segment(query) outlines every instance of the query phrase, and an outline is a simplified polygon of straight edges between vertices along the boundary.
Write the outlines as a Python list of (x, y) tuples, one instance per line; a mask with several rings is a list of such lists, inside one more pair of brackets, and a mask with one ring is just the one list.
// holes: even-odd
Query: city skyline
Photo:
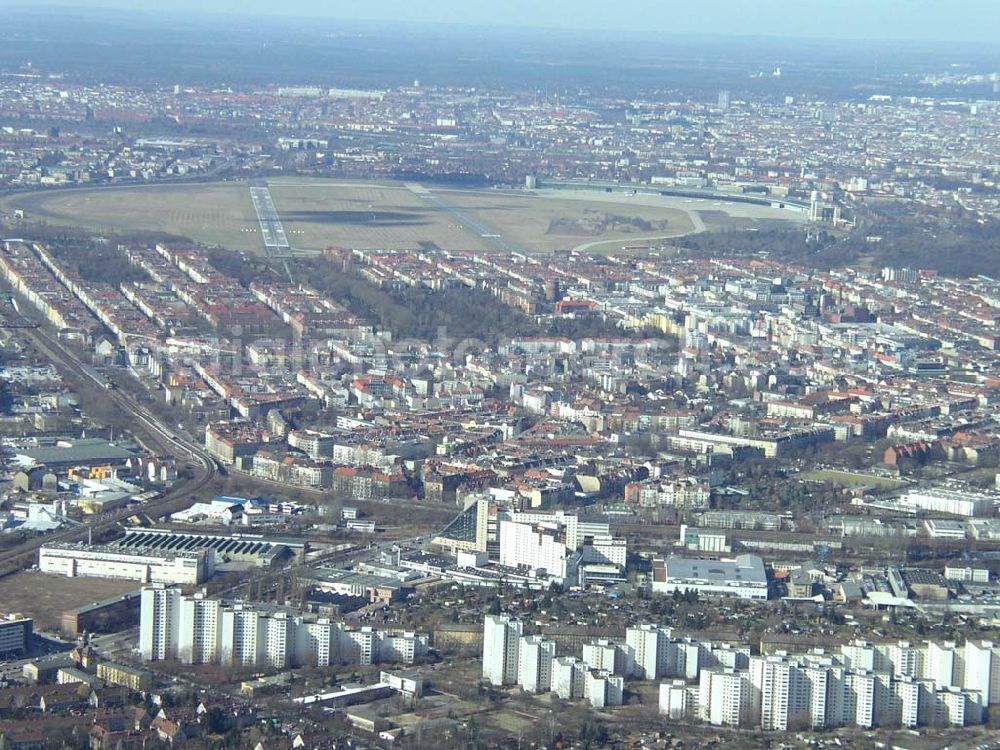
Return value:
[(845, 750), (1000, 750), (1000, 50), (994, 9), (983, 1), (853, 0), (811, 6), (767, 0), (679, 3), (445, 0), (428, 4), (237, 0), (0, 0), (0, 401), (0, 748), (302, 748), (481, 750), (644, 747)]

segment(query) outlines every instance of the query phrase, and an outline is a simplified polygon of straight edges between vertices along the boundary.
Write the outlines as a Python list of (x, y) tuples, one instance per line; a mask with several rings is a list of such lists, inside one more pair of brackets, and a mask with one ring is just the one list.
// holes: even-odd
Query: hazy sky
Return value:
[[(438, 22), (481, 25), (530, 26), (576, 29), (616, 29), (688, 34), (769, 35), (861, 39), (965, 41), (1000, 44), (1000, 0), (364, 0), (128, 0), (34, 0), (30, 6), (55, 5), (86, 8), (169, 9), (173, 11), (216, 11), (238, 13), (320, 16), (333, 19), (364, 19)], [(25, 0), (0, 0), (0, 6), (28, 4)]]

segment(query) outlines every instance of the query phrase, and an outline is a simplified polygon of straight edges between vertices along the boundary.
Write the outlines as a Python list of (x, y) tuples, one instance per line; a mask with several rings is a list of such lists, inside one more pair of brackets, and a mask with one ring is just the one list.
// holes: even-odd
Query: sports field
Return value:
[[(302, 252), (314, 252), (333, 246), (353, 248), (412, 249), (435, 246), (449, 251), (507, 249), (538, 253), (572, 249), (605, 252), (666, 242), (673, 237), (713, 229), (760, 226), (777, 221), (800, 221), (795, 214), (765, 207), (647, 195), (584, 193), (550, 190), (534, 192), (429, 188), (411, 184), (293, 178), (276, 178), (267, 183), (292, 248)], [(242, 181), (199, 184), (83, 188), (14, 195), (0, 200), (2, 210), (23, 209), (26, 219), (106, 231), (145, 231), (162, 232), (236, 250), (263, 254), (263, 244), (248, 184)]]

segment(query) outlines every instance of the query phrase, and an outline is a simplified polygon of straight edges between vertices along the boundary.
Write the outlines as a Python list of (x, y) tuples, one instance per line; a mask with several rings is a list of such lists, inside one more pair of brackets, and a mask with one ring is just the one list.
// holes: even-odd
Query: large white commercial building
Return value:
[(74, 543), (64, 544), (44, 544), (39, 550), (38, 565), (41, 572), (72, 577), (91, 577), (132, 580), (144, 583), (157, 583), (195, 585), (202, 583), (214, 574), (215, 562), (215, 552), (211, 549), (188, 550), (126, 549), (111, 545), (99, 546)]
[(162, 585), (143, 587), (141, 598), (139, 649), (145, 660), (178, 659), (189, 664), (218, 663), (268, 667), (282, 669), (299, 665), (323, 667), (341, 663), (368, 665), (384, 662), (410, 663), (428, 651), (428, 637), (424, 634), (378, 630), (368, 627), (350, 628), (325, 618), (309, 619), (293, 608), (230, 602), (209, 598), (202, 592), (184, 596), (179, 589)]
[(768, 582), (762, 559), (755, 555), (743, 554), (730, 559), (709, 560), (676, 557), (654, 560), (651, 585), (653, 592), (668, 594), (678, 591), (682, 593), (693, 591), (704, 597), (735, 597), (745, 599), (763, 600), (768, 598)]
[(957, 490), (945, 488), (913, 489), (900, 497), (899, 504), (915, 511), (925, 511), (969, 517), (978, 517), (991, 516), (1000, 500), (1000, 496), (968, 490)]
[(567, 545), (565, 531), (556, 524), (532, 524), (501, 520), (499, 524), (500, 553), (499, 560), (501, 565), (513, 568), (524, 569), (536, 574), (543, 574), (559, 581), (572, 580), (576, 578), (581, 556)]
[(627, 542), (611, 535), (609, 524), (582, 521), (574, 514), (563, 512), (537, 512), (505, 511), (498, 516), (499, 563), (504, 566), (525, 569), (534, 574), (544, 574), (561, 582), (576, 583), (581, 569), (590, 566), (612, 566), (620, 572), (625, 570), (627, 555)]

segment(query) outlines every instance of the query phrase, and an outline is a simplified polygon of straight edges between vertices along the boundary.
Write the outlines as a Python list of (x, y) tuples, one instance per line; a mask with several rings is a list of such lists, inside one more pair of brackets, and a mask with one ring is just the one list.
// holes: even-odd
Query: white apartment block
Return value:
[(484, 623), (483, 660), (483, 678), (495, 686), (512, 685), (518, 683), (519, 654), (519, 642), (523, 632), (522, 623), (505, 614), (486, 616)]
[(890, 672), (895, 675), (919, 678), (923, 677), (923, 669), (925, 648), (903, 641), (895, 643), (877, 647), (877, 651), (883, 656), (877, 667)]
[(672, 721), (692, 720), (698, 718), (697, 714), (699, 703), (699, 686), (690, 685), (684, 680), (674, 680), (668, 683), (661, 683), (659, 687), (659, 713)]
[(314, 663), (318, 667), (326, 667), (331, 665), (331, 654), (334, 650), (333, 646), (336, 634), (335, 627), (328, 619), (323, 618), (314, 622), (305, 622), (301, 628), (296, 642), (298, 663)]
[(871, 671), (875, 669), (877, 655), (877, 651), (875, 647), (867, 643), (862, 641), (842, 645), (840, 650), (843, 660), (845, 666), (852, 669)]
[(139, 648), (142, 658), (149, 661), (170, 659), (178, 653), (179, 615), (181, 594), (179, 590), (162, 586), (142, 588)]
[(598, 640), (593, 643), (585, 644), (582, 649), (582, 661), (591, 669), (607, 672), (614, 675), (625, 676), (630, 674), (634, 660), (634, 654), (632, 648), (626, 644), (615, 643), (607, 640)]
[(719, 668), (711, 668), (701, 672), (699, 682), (699, 718), (718, 726), (739, 726), (747, 723), (750, 714), (750, 682), (747, 672), (740, 672)]
[(583, 698), (585, 691), (585, 675), (587, 671), (586, 665), (580, 660), (570, 657), (558, 657), (553, 662), (553, 689), (560, 698), (567, 700)]
[(426, 636), (421, 636), (411, 631), (400, 633), (380, 633), (380, 631), (373, 631), (376, 633), (377, 655), (378, 662), (397, 662), (407, 664), (412, 664), (418, 656), (423, 655), (427, 649)]
[(940, 643), (931, 641), (927, 645), (924, 660), (924, 667), (922, 677), (931, 681), (940, 686), (952, 686), (957, 684), (956, 677), (956, 652), (954, 643)]
[(594, 708), (622, 705), (624, 690), (624, 679), (620, 676), (616, 676), (604, 671), (586, 669), (584, 675), (584, 696)]
[(190, 664), (214, 663), (235, 664), (282, 669), (295, 666), (326, 666), (342, 663), (374, 664), (389, 661), (410, 663), (428, 651), (428, 640), (425, 634), (376, 630), (369, 627), (359, 629), (349, 628), (324, 618), (306, 620), (301, 613), (292, 608), (229, 602), (209, 598), (202, 593), (185, 596), (176, 588), (156, 584), (142, 589), (140, 620), (140, 652), (145, 660), (179, 659)]
[(221, 608), (219, 600), (206, 598), (201, 592), (189, 597), (180, 597), (179, 602), (178, 631), (178, 650), (181, 661), (187, 664), (213, 663), (219, 659)]
[(707, 482), (681, 479), (682, 480), (643, 484), (638, 493), (638, 501), (641, 507), (654, 507), (659, 506), (683, 508), (694, 510), (706, 509), (710, 507), (711, 488)]
[(284, 669), (291, 666), (297, 653), (295, 641), (297, 632), (301, 623), (301, 617), (291, 617), (287, 611), (279, 611), (266, 618), (265, 637), (265, 665), (275, 669)]
[(266, 652), (265, 648), (266, 642), (263, 634), (266, 630), (266, 614), (241, 604), (237, 604), (222, 611), (219, 651), (221, 662), (243, 665), (264, 664)]
[(959, 648), (952, 643), (927, 643), (916, 647), (908, 642), (873, 645), (862, 642), (847, 644), (838, 653), (776, 654), (749, 657), (747, 669), (735, 669), (718, 665), (701, 667), (698, 694), (682, 692), (686, 682), (663, 683), (660, 688), (660, 712), (673, 719), (695, 715), (712, 724), (758, 726), (765, 730), (786, 731), (854, 725), (859, 727), (942, 725), (962, 726), (982, 721), (985, 707), (1000, 700), (994, 689), (1000, 682), (1000, 671), (996, 663), (997, 650), (991, 642), (968, 642)]
[(749, 646), (677, 637), (668, 629), (645, 623), (626, 629), (626, 644), (603, 640), (584, 645), (582, 659), (555, 656), (554, 645), (541, 636), (523, 636), (521, 623), (505, 615), (485, 618), (483, 677), (496, 685), (518, 685), (529, 692), (553, 691), (566, 700), (583, 698), (598, 708), (621, 702), (625, 675), (645, 679), (671, 678), (659, 687), (659, 709), (670, 720), (698, 719), (720, 726), (755, 726), (770, 732), (854, 726), (865, 728), (934, 725), (962, 726), (982, 722), (986, 707), (1000, 703), (1000, 647), (987, 641), (909, 643), (905, 641), (875, 644), (855, 640), (830, 653), (817, 649), (804, 654), (751, 655)]
[[(624, 690), (624, 677), (605, 670), (592, 669), (583, 661), (568, 657), (555, 658), (555, 643), (538, 635), (522, 636), (522, 623), (503, 614), (487, 616), (484, 621), (483, 678), (495, 686), (519, 685), (525, 692), (538, 693), (553, 691), (566, 700), (585, 698), (595, 707), (622, 705)], [(615, 659), (613, 650), (608, 657), (612, 663)]]
[(983, 641), (977, 642), (969, 640), (963, 645), (961, 662), (962, 666), (961, 687), (967, 690), (976, 691), (981, 698), (981, 705), (985, 707), (1000, 701), (1000, 653), (1000, 649), (991, 642)]
[(631, 658), (631, 667), (625, 673), (640, 679), (678, 678), (697, 679), (701, 670), (707, 667), (728, 667), (734, 669), (746, 669), (751, 647), (726, 643), (703, 642), (687, 638), (674, 637), (669, 629), (647, 624), (642, 624), (626, 630), (626, 655)]
[(549, 692), (552, 688), (552, 676), (553, 662), (555, 658), (555, 644), (537, 635), (521, 637), (519, 645), (518, 683), (523, 690), (530, 693), (538, 693)]
[(932, 721), (936, 726), (947, 725), (959, 727), (982, 722), (983, 718), (982, 706), (975, 695), (956, 687), (936, 689), (931, 696), (932, 704), (930, 709), (933, 717)]
[(644, 624), (626, 629), (626, 644), (633, 652), (634, 664), (630, 674), (640, 679), (652, 680), (665, 675), (666, 648), (670, 637), (670, 631), (653, 625)]

